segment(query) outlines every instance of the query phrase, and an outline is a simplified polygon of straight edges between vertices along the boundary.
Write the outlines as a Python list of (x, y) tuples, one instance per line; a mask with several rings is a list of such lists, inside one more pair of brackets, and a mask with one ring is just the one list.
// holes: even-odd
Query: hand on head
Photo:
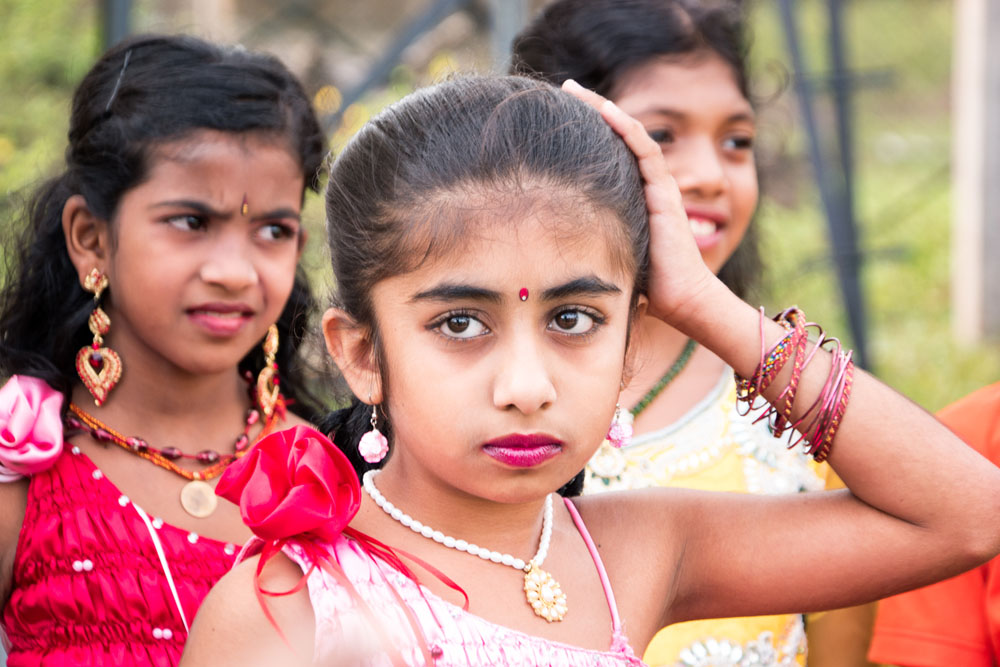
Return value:
[(678, 327), (686, 308), (695, 303), (705, 289), (718, 283), (718, 279), (706, 265), (694, 240), (677, 185), (670, 173), (660, 147), (649, 135), (641, 123), (624, 112), (611, 101), (592, 91), (587, 90), (572, 80), (566, 80), (561, 88), (597, 109), (605, 120), (622, 138), (637, 159), (639, 168), (645, 182), (644, 189), (649, 217), (650, 233), (650, 268), (648, 298), (648, 313)]

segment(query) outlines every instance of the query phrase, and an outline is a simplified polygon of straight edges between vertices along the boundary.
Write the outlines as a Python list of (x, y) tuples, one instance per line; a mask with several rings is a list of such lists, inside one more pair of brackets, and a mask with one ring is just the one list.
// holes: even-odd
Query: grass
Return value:
[[(847, 4), (849, 65), (859, 72), (888, 72), (889, 84), (855, 92), (856, 214), (863, 262), (862, 282), (868, 315), (869, 346), (875, 374), (929, 410), (935, 410), (981, 386), (1000, 379), (1000, 347), (993, 342), (969, 347), (956, 344), (951, 328), (949, 300), (950, 224), (950, 128), (949, 103), (952, 3), (929, 0), (869, 0)], [(768, 272), (766, 300), (772, 309), (795, 302), (813, 319), (850, 341), (831, 259), (826, 229), (790, 90), (763, 107), (761, 121), (764, 145), (780, 145), (787, 151), (781, 158), (761, 157), (776, 173), (769, 177), (776, 194), (765, 197), (759, 217)], [(758, 2), (754, 18), (753, 64), (757, 72), (773, 72), (772, 62), (786, 59), (774, 2)], [(823, 4), (813, 0), (795, 3), (807, 46), (808, 70), (824, 72), (828, 65), (824, 46), (826, 18)], [(819, 100), (817, 107), (827, 133), (833, 127), (828, 101)], [(767, 135), (791, 118), (797, 125), (777, 140)], [(774, 76), (757, 83), (774, 90)]]

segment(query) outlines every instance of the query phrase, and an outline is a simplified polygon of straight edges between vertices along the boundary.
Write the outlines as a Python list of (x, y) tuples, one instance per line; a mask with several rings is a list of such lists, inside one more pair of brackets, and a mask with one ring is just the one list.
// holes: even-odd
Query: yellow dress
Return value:
[[(821, 490), (843, 486), (827, 464), (816, 463), (800, 449), (787, 450), (787, 437), (773, 439), (765, 422), (752, 423), (760, 412), (741, 417), (736, 410), (736, 389), (731, 370), (725, 372), (711, 392), (678, 421), (660, 430), (635, 436), (630, 445), (618, 451), (605, 442), (587, 465), (584, 494), (659, 486), (671, 486), (708, 490), (771, 494)], [(802, 615), (784, 615), (695, 621), (672, 625), (656, 634), (642, 658), (650, 665), (694, 667), (789, 667), (805, 664), (806, 642)]]

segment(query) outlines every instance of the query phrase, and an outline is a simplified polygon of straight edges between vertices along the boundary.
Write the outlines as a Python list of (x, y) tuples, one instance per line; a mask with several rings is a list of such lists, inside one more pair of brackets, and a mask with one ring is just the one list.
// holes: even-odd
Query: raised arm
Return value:
[[(664, 491), (638, 495), (626, 511), (631, 516), (652, 517), (653, 530), (643, 531), (644, 546), (664, 555), (667, 597), (663, 623), (695, 618), (803, 611), (848, 606), (937, 580), (977, 565), (1000, 551), (1000, 470), (964, 444), (929, 414), (862, 371), (856, 371), (849, 403), (832, 446), (829, 461), (851, 491), (773, 497)], [(752, 377), (761, 359), (761, 330), (768, 349), (786, 334), (786, 330), (737, 298), (702, 263), (690, 233), (677, 189), (658, 148), (639, 123), (596, 95), (569, 83), (565, 89), (594, 105), (637, 155), (646, 186), (651, 238), (650, 312), (712, 350), (745, 378)], [(798, 420), (825, 388), (833, 360), (830, 354), (821, 350), (803, 372), (790, 418)], [(775, 402), (791, 377), (792, 363), (788, 363), (762, 395)]]

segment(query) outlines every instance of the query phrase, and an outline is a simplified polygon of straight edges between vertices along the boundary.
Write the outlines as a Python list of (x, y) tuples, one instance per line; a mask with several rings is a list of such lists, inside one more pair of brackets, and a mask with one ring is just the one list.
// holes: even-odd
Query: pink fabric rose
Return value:
[(63, 426), (61, 417), (62, 395), (40, 379), (28, 376), (13, 375), (0, 391), (0, 482), (9, 482), (49, 468), (63, 451)]
[(215, 492), (238, 505), (245, 524), (261, 539), (269, 541), (309, 534), (330, 542), (341, 533), (358, 511), (361, 491), (357, 475), (345, 455), (326, 437), (314, 429), (302, 425), (269, 434), (251, 448), (249, 453), (230, 466), (219, 481)]

